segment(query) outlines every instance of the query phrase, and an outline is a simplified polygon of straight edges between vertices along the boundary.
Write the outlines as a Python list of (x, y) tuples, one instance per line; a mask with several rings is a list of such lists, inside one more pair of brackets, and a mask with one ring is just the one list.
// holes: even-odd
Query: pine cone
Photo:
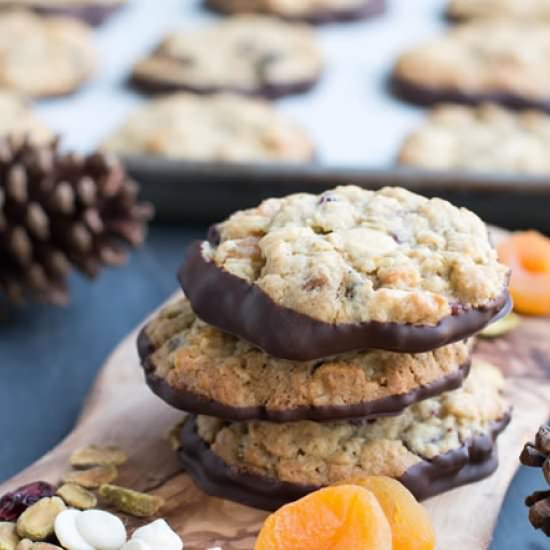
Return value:
[[(526, 443), (520, 456), (520, 462), (525, 466), (542, 468), (544, 477), (548, 485), (550, 485), (550, 427), (546, 426), (541, 426), (535, 437), (535, 443)], [(525, 503), (529, 510), (529, 520), (535, 529), (540, 529), (548, 536), (550, 536), (550, 491), (546, 490), (544, 491), (538, 491), (526, 498)]]
[(68, 303), (67, 273), (74, 267), (89, 277), (95, 277), (103, 266), (116, 266), (124, 262), (127, 256), (123, 245), (139, 246), (144, 240), (147, 222), (152, 217), (151, 205), (136, 203), (137, 185), (127, 176), (123, 167), (115, 158), (100, 152), (84, 158), (74, 154), (67, 155), (59, 153), (57, 142), (40, 146), (0, 138), (0, 298), (3, 293), (11, 302), (18, 303), (31, 299), (62, 305)]

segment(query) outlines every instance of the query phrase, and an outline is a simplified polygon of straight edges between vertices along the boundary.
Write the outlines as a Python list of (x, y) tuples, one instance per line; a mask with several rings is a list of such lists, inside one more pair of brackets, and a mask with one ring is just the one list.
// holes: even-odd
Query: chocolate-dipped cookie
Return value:
[(74, 91), (92, 76), (95, 69), (95, 50), (91, 31), (88, 26), (76, 20), (63, 17), (44, 18), (31, 12), (19, 11), (0, 12), (0, 57), (3, 61), (0, 65), (0, 86), (16, 90), (25, 95), (33, 97), (40, 97), (64, 95)]
[(550, 115), (540, 111), (531, 111), (515, 112), (494, 104), (484, 104), (478, 107), (471, 107), (452, 104), (446, 104), (434, 108), (425, 122), (408, 136), (399, 153), (399, 162), (405, 166), (444, 170), (458, 170), (538, 174), (550, 173)]
[(385, 188), (375, 192), (348, 185), (317, 195), (303, 193), (265, 201), (256, 208), (238, 212), (212, 229), (209, 240), (191, 245), (179, 274), (180, 282), (198, 317), (208, 323), (248, 341), (275, 357), (301, 361), (308, 361), (343, 353), (373, 348), (406, 353), (425, 352), (471, 336), (510, 308), (507, 287), (509, 269), (499, 262), (482, 221), (472, 213), (439, 199), (428, 199), (399, 188)]
[(367, 418), (398, 414), (410, 404), (459, 387), (469, 371), (471, 344), (466, 342), (452, 344), (432, 352), (413, 355), (376, 351), (349, 354), (319, 361), (301, 362), (274, 359), (249, 344), (204, 323), (195, 316), (188, 301), (182, 298), (162, 309), (144, 328), (137, 341), (148, 385), (160, 397), (175, 407), (189, 412), (233, 420), (267, 419), (278, 423), (306, 419), (322, 421), (356, 417)]
[(244, 422), (230, 423), (210, 417), (190, 416), (185, 421), (181, 433), (182, 447), (179, 452), (182, 465), (200, 487), (209, 494), (263, 509), (271, 510), (321, 487), (368, 475), (385, 475), (398, 479), (421, 500), (463, 484), (478, 480), (489, 475), (496, 469), (497, 459), (494, 441), (509, 421), (509, 408), (502, 396), (503, 380), (497, 369), (484, 363), (475, 363), (463, 388), (413, 405), (398, 416), (369, 421), (318, 423), (306, 421), (288, 424), (277, 424), (266, 422)]
[(0, 89), (0, 137), (5, 137), (10, 136), (10, 139), (17, 141), (28, 140), (32, 143), (37, 144), (42, 144), (54, 139), (53, 133), (44, 121), (34, 114), (28, 101), (17, 94), (8, 90)]
[(547, 0), (450, 0), (447, 10), (448, 17), (453, 20), (461, 20), (495, 18), (504, 18), (535, 21), (550, 20), (550, 2)]
[(178, 32), (171, 35), (149, 56), (136, 64), (132, 76), (134, 83), (150, 91), (184, 90), (199, 93), (212, 93), (226, 91), (249, 95), (256, 95), (274, 98), (309, 90), (319, 80), (323, 63), (314, 33), (305, 25), (290, 23), (263, 16), (242, 15), (228, 18), (199, 30)]
[(153, 100), (138, 108), (121, 127), (105, 141), (103, 147), (118, 154), (129, 156), (152, 156), (193, 161), (248, 163), (279, 162), (293, 163), (313, 161), (314, 145), (305, 131), (282, 114), (276, 111), (272, 105), (262, 99), (245, 97), (229, 94), (215, 94), (204, 97), (182, 92)]
[(393, 72), (393, 89), (402, 97), (415, 103), (426, 104), (447, 101), (475, 104), (487, 101), (501, 103), (513, 108), (537, 108), (550, 111), (550, 24), (542, 22), (520, 21), (498, 19), (474, 21), (452, 28), (445, 35), (431, 40), (406, 52), (399, 57)]
[(126, 4), (128, 0), (0, 0), (0, 9), (4, 9), (23, 8), (32, 10), (44, 15), (63, 15), (80, 19), (92, 25), (99, 25), (112, 14)]
[(295, 0), (291, 2), (283, 0), (204, 0), (207, 6), (225, 13), (262, 13), (277, 16), (292, 21), (301, 21), (314, 24), (320, 24), (356, 20), (371, 17), (383, 13), (385, 9), (385, 0)]

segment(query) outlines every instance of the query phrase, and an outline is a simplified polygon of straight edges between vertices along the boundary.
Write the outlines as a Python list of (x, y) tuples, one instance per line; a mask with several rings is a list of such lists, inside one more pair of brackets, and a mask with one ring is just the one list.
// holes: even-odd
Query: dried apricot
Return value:
[(357, 485), (341, 485), (322, 489), (283, 507), (268, 517), (261, 530), (255, 546), (255, 550), (348, 550), (352, 549), (371, 550), (392, 550), (392, 537), (390, 525), (376, 497), (368, 490)]
[(498, 245), (498, 252), (501, 260), (512, 269), (512, 273), (510, 285), (510, 292), (514, 301), (514, 307), (518, 312), (533, 315), (550, 315), (550, 239), (535, 231), (516, 232)]
[(409, 490), (396, 480), (388, 477), (378, 476), (370, 476), (364, 478), (354, 479), (349, 482), (365, 488), (375, 495), (382, 508), (391, 527), (393, 539), (393, 550), (434, 550), (436, 546), (435, 534), (430, 516), (426, 510), (415, 498)]

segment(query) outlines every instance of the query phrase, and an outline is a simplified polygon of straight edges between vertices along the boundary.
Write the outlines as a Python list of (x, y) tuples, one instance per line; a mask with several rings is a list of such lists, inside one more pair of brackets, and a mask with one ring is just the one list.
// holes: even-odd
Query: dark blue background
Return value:
[[(0, 312), (0, 425), (2, 436), (0, 447), (0, 480), (5, 480), (31, 463), (53, 447), (71, 430), (84, 399), (104, 359), (122, 338), (176, 289), (175, 273), (188, 243), (204, 233), (204, 228), (157, 226), (152, 228), (147, 245), (135, 253), (123, 269), (105, 271), (94, 284), (75, 276), (72, 281), (73, 301), (65, 310), (36, 305), (21, 312)], [(495, 535), (492, 550), (541, 550), (550, 548), (550, 541), (529, 526), (523, 500), (528, 493), (545, 486), (540, 470), (530, 470), (523, 468), (511, 486)], [(483, 514), (483, 510), (471, 510), (472, 514)]]

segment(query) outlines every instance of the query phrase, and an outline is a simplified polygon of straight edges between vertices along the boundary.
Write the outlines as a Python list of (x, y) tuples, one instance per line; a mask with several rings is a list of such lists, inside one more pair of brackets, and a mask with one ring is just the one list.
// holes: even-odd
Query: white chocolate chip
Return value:
[(55, 519), (54, 528), (55, 534), (62, 546), (69, 550), (95, 550), (80, 534), (76, 525), (76, 517), (82, 513), (79, 510), (69, 509), (60, 513)]
[(120, 519), (111, 513), (100, 510), (87, 510), (76, 516), (76, 526), (80, 534), (84, 539), (88, 543), (97, 550), (119, 550), (125, 543), (127, 539), (126, 528)]
[(126, 543), (122, 546), (121, 550), (151, 550), (151, 548), (149, 544), (145, 541), (140, 539), (132, 539)]
[[(159, 519), (136, 530), (132, 536), (132, 540), (141, 540), (147, 543), (151, 550), (183, 550), (183, 543), (181, 539), (170, 527), (165, 520)], [(138, 550), (136, 547), (132, 550)]]

